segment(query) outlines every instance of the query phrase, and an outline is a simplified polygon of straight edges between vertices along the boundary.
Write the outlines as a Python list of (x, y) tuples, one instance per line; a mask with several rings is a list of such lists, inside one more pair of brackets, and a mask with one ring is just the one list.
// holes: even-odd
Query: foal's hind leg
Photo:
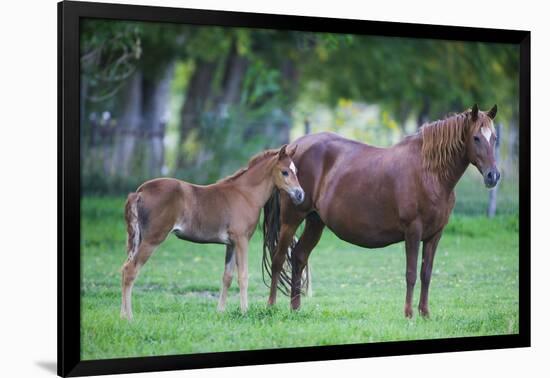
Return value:
[(442, 234), (442, 230), (429, 239), (424, 241), (423, 244), (422, 261), (420, 278), (421, 282), (421, 289), (419, 305), (419, 313), (425, 317), (429, 317), (428, 298), (428, 294), (434, 259), (437, 247)]
[(313, 249), (318, 243), (322, 234), (325, 225), (316, 213), (311, 213), (306, 219), (305, 229), (292, 253), (292, 274), (291, 297), (291, 305), (292, 309), (297, 309), (300, 307), (301, 295), (301, 282), (303, 270), (307, 263), (309, 255)]
[(218, 311), (224, 311), (227, 297), (228, 290), (232, 282), (236, 259), (233, 245), (228, 245), (226, 248), (225, 264), (224, 275), (223, 273), (222, 283), (218, 305)]
[(146, 262), (154, 251), (157, 246), (156, 244), (151, 244), (143, 241), (139, 246), (135, 255), (129, 257), (122, 267), (122, 294), (121, 317), (131, 320), (133, 316), (132, 314), (131, 295), (134, 282), (138, 274), (139, 270)]

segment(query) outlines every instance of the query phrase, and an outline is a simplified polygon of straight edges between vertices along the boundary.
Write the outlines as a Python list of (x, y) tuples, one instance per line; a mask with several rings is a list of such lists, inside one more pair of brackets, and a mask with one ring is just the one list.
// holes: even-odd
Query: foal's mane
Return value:
[(451, 173), (453, 159), (460, 155), (464, 152), (465, 142), (466, 135), (470, 134), (483, 126), (490, 124), (491, 120), (484, 112), (478, 111), (478, 121), (472, 121), (471, 116), (471, 109), (461, 113), (451, 115), (444, 119), (424, 124), (419, 131), (422, 137), (422, 159), (424, 168), (435, 173), (444, 178), (448, 178)]
[(269, 149), (271, 150), (266, 150), (259, 153), (250, 158), (246, 167), (241, 168), (231, 175), (221, 179), (216, 182), (218, 183), (225, 182), (229, 182), (234, 180), (241, 176), (251, 168), (268, 158), (275, 156), (279, 151), (279, 149)]

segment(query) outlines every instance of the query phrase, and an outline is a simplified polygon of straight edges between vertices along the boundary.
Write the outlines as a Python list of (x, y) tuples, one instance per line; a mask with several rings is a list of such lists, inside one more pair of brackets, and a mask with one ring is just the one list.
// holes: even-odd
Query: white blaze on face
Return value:
[(292, 161), (291, 162), (291, 163), (289, 167), (292, 172), (296, 175), (297, 174), (297, 170), (296, 167)]
[(494, 128), (492, 124), (489, 126), (484, 126), (481, 128), (481, 132), (482, 134), (486, 139), (488, 143), (490, 143), (490, 139), (494, 130)]

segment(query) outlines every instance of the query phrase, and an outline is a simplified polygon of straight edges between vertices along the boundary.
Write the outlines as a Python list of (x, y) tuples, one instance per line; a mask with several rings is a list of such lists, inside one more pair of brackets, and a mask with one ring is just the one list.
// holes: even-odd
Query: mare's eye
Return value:
[(283, 169), (282, 174), (283, 176), (287, 177), (288, 175), (288, 171), (284, 170)]
[(480, 142), (480, 138), (478, 136), (474, 136), (474, 140), (477, 144), (478, 143)]

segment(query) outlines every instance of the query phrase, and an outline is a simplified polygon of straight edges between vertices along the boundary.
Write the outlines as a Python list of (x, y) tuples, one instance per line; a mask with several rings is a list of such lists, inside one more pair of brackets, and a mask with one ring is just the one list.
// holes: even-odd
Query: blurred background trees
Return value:
[(252, 155), (264, 149), (279, 146), (306, 133), (329, 130), (364, 142), (382, 146), (393, 144), (425, 122), (441, 118), (452, 112), (460, 112), (476, 103), (486, 110), (496, 102), (499, 107), (498, 122), (502, 124), (500, 151), (501, 165), (510, 177), (517, 173), (519, 72), (519, 50), (511, 45), (319, 33), (97, 20), (85, 20), (81, 35), (81, 159), (83, 191), (87, 194), (120, 194), (134, 190), (144, 180), (160, 176), (171, 176), (197, 183), (211, 183), (243, 166)]

